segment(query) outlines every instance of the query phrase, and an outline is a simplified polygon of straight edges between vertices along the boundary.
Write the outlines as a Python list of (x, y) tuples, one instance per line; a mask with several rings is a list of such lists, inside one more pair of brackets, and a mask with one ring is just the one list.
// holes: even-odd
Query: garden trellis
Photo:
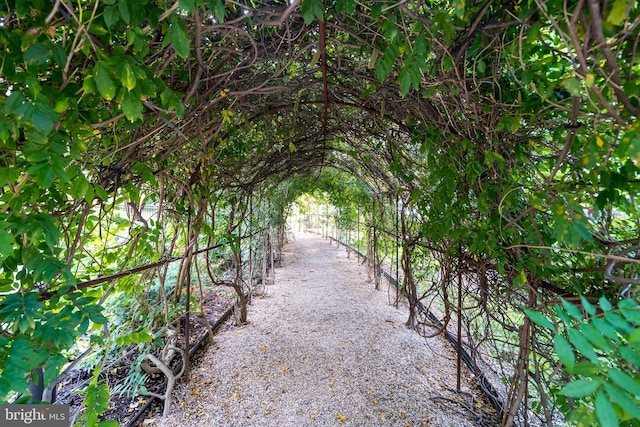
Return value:
[[(505, 426), (530, 415), (521, 409), (530, 405), (536, 418), (549, 426), (560, 413), (588, 423), (638, 422), (639, 387), (637, 277), (638, 222), (637, 195), (640, 156), (639, 9), (633, 0), (531, 0), (357, 2), (353, 0), (234, 1), (12, 0), (0, 4), (0, 183), (0, 224), (0, 389), (5, 402), (26, 394), (32, 371), (44, 367), (44, 383), (52, 383), (83, 340), (100, 349), (114, 348), (118, 333), (130, 332), (127, 344), (151, 345), (147, 338), (169, 326), (172, 316), (187, 310), (198, 271), (234, 287), (241, 310), (252, 293), (253, 265), (283, 234), (288, 206), (301, 194), (325, 190), (342, 226), (366, 217), (373, 232), (353, 227), (359, 237), (370, 236), (369, 252), (375, 265), (396, 247), (411, 308), (421, 296), (443, 305), (445, 315), (459, 309), (470, 338), (467, 345), (512, 355), (504, 420)], [(169, 271), (162, 265), (93, 286), (78, 285), (181, 256), (169, 295), (163, 295)], [(114, 294), (128, 301), (135, 316), (119, 326), (103, 307)], [(451, 305), (459, 274), (467, 275), (466, 311)], [(143, 297), (156, 289), (165, 311), (137, 317), (148, 304)], [(437, 264), (438, 281), (420, 289), (421, 266)], [(213, 264), (233, 259), (233, 277), (223, 277)], [(197, 252), (208, 246), (225, 249), (203, 257)], [(499, 334), (486, 334), (496, 322), (505, 328)], [(96, 416), (104, 407), (89, 398)], [(105, 388), (94, 380), (92, 396)], [(496, 345), (503, 338), (511, 347)]]

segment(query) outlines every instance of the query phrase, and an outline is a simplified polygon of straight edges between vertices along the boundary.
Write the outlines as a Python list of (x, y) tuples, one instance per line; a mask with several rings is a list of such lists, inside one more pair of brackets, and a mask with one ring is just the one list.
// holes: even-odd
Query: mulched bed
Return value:
[[(119, 422), (120, 426), (141, 426), (145, 418), (152, 417), (154, 412), (161, 414), (164, 403), (158, 399), (148, 408), (148, 415), (140, 413), (152, 397), (139, 395), (132, 398), (126, 394), (113, 393), (110, 398), (109, 409), (101, 416), (100, 420), (114, 420)], [(72, 420), (82, 409), (84, 395), (77, 393), (86, 387), (91, 377), (91, 370), (74, 369), (58, 386), (56, 403), (69, 405)], [(139, 356), (137, 348), (133, 346), (122, 353), (120, 358), (107, 364), (100, 375), (102, 381), (106, 382), (111, 390), (124, 382), (130, 372), (132, 364), (136, 362)], [(235, 301), (234, 293), (225, 287), (219, 287), (210, 291), (204, 299), (204, 311), (211, 326), (222, 317)], [(189, 347), (192, 352), (194, 346), (201, 343), (195, 357), (208, 345), (209, 339), (202, 339), (207, 332), (206, 324), (198, 311), (189, 315), (190, 332)], [(166, 377), (161, 373), (148, 375), (144, 385), (150, 391), (163, 395), (166, 382)], [(185, 348), (184, 323), (184, 316), (180, 320), (179, 335), (175, 343), (181, 348)], [(181, 357), (176, 357), (169, 367), (175, 370), (181, 361)], [(190, 363), (194, 363), (193, 358)]]

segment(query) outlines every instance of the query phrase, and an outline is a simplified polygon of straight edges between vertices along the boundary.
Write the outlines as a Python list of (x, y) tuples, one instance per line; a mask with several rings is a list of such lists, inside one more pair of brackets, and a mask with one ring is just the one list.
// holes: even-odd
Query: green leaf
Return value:
[(576, 78), (568, 78), (563, 81), (563, 85), (572, 96), (580, 96), (581, 92), (581, 90), (580, 81)]
[(561, 299), (562, 304), (567, 313), (572, 317), (577, 320), (581, 320), (583, 319), (583, 315), (581, 311), (574, 305), (570, 303), (564, 299)]
[(540, 326), (550, 330), (555, 331), (555, 327), (553, 323), (545, 316), (542, 313), (528, 309), (524, 309), (525, 312), (530, 319), (535, 323)]
[(591, 395), (599, 388), (602, 383), (602, 379), (596, 378), (594, 379), (580, 379), (567, 384), (558, 394), (564, 395), (575, 398), (579, 398)]
[(601, 309), (605, 312), (611, 311), (613, 307), (612, 306), (605, 296), (602, 296), (599, 300), (599, 305)]
[(568, 372), (572, 372), (575, 366), (575, 355), (572, 347), (568, 341), (561, 334), (556, 334), (554, 338), (554, 346), (556, 353)]
[(135, 88), (137, 81), (135, 74), (130, 64), (125, 63), (121, 71), (120, 79), (124, 87), (126, 87), (129, 91)]
[(632, 399), (622, 390), (615, 386), (609, 383), (604, 383), (604, 387), (607, 393), (612, 398), (614, 402), (624, 410), (637, 419), (640, 419), (640, 406)]
[(602, 336), (602, 335), (594, 325), (590, 323), (584, 323), (580, 325), (580, 329), (583, 335), (597, 348), (603, 350), (608, 351), (612, 350), (613, 346), (609, 341)]
[(71, 193), (76, 199), (80, 199), (84, 197), (87, 193), (89, 191), (90, 185), (84, 176), (81, 174), (76, 177), (76, 178), (72, 184), (71, 189)]
[(100, 61), (96, 66), (94, 70), (94, 80), (97, 87), (98, 91), (103, 98), (108, 101), (112, 100), (115, 96), (116, 92), (116, 87), (111, 78), (108, 68)]
[(184, 21), (174, 15), (172, 20), (171, 27), (167, 36), (169, 39), (176, 53), (181, 57), (186, 59), (189, 55), (190, 52), (189, 39), (188, 33)]
[(181, 9), (190, 12), (194, 10), (195, 6), (195, 0), (179, 0), (178, 4)]
[(35, 109), (31, 117), (31, 121), (36, 131), (43, 135), (48, 135), (53, 129), (54, 124), (52, 119), (47, 115)]
[(616, 414), (615, 410), (612, 405), (604, 391), (600, 391), (597, 396), (595, 402), (595, 410), (598, 420), (602, 426), (606, 427), (611, 426), (619, 426), (619, 420)]
[(38, 66), (47, 63), (50, 57), (50, 51), (47, 47), (40, 43), (34, 43), (24, 52), (23, 56), (26, 66)]
[(215, 17), (217, 22), (220, 23), (224, 22), (224, 19), (226, 11), (224, 3), (224, 0), (207, 0), (208, 8), (213, 11)]
[(114, 420), (109, 420), (107, 421), (102, 421), (96, 425), (98, 426), (96, 427), (117, 427), (119, 426), (119, 422)]
[[(9, 255), (13, 253), (14, 249), (15, 240), (13, 236), (4, 229), (0, 229), (0, 254)], [(0, 257), (1, 259), (5, 257)]]
[(61, 354), (56, 354), (47, 360), (44, 371), (44, 384), (47, 385), (57, 378), (62, 368), (67, 361), (67, 359)]
[(630, 1), (626, 0), (615, 0), (608, 15), (606, 19), (607, 22), (612, 24), (616, 26), (620, 25), (626, 17), (627, 7)]
[(633, 378), (627, 374), (617, 369), (610, 369), (608, 372), (608, 376), (613, 382), (624, 390), (637, 398), (640, 398), (640, 383)]
[(634, 330), (627, 321), (619, 315), (614, 313), (605, 313), (605, 320), (610, 324), (617, 330), (625, 334), (630, 334)]
[(98, 198), (99, 198), (104, 201), (108, 200), (109, 196), (107, 192), (103, 187), (98, 184), (93, 184), (95, 192)]
[(618, 306), (623, 317), (630, 322), (635, 325), (640, 325), (640, 306), (636, 304), (633, 300), (627, 299), (619, 302)]
[(323, 21), (324, 11), (324, 6), (321, 0), (303, 0), (301, 4), (301, 14), (304, 18), (305, 24), (309, 24), (316, 18)]
[(591, 304), (585, 297), (581, 295), (580, 297), (582, 304), (583, 307), (586, 313), (587, 313), (591, 316), (595, 315), (597, 311), (596, 307)]
[(4, 108), (5, 113), (10, 114), (17, 112), (18, 108), (25, 102), (25, 98), (19, 91), (14, 91), (7, 97), (5, 101)]
[(355, 12), (356, 8), (356, 4), (355, 0), (337, 0), (336, 3), (336, 11), (339, 13), (345, 13), (351, 15)]
[(131, 92), (126, 92), (123, 99), (122, 104), (122, 110), (126, 118), (132, 122), (142, 118), (142, 113), (143, 105), (139, 97), (135, 93)]
[(463, 18), (465, 13), (466, 1), (464, 0), (453, 0), (454, 7), (455, 13), (458, 18)]
[(99, 313), (92, 313), (88, 316), (92, 322), (96, 324), (106, 324), (108, 323), (108, 319), (103, 315)]
[(112, 6), (109, 6), (105, 8), (103, 16), (106, 25), (108, 29), (110, 29), (119, 21), (120, 17), (120, 15), (116, 7)]
[(128, 0), (118, 0), (118, 9), (120, 13), (120, 15), (122, 19), (127, 25), (131, 23), (131, 10), (130, 5)]
[(601, 371), (601, 367), (591, 362), (582, 361), (576, 363), (574, 368), (572, 374), (582, 376), (591, 377), (595, 377), (600, 375)]
[(411, 78), (409, 72), (409, 70), (406, 65), (401, 71), (399, 77), (398, 76), (398, 81), (400, 88), (400, 92), (402, 97), (405, 97), (408, 93), (411, 87)]
[(638, 350), (627, 347), (622, 346), (618, 348), (618, 350), (623, 358), (628, 362), (632, 364), (637, 368), (640, 368), (640, 354)]
[(520, 270), (520, 274), (519, 272), (518, 275), (513, 278), (513, 286), (517, 288), (524, 286), (527, 282), (527, 274), (524, 270)]
[(595, 363), (599, 363), (597, 354), (595, 352), (591, 344), (584, 336), (581, 332), (573, 328), (568, 328), (568, 334), (571, 341), (577, 350), (588, 359)]

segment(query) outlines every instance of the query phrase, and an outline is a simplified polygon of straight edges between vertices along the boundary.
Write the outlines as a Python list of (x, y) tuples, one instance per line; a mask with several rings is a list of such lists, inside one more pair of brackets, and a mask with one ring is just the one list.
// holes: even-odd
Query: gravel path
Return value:
[[(192, 370), (190, 383), (178, 385), (174, 391), (171, 416), (158, 420), (160, 426), (262, 426), (473, 426), (472, 422), (462, 417), (461, 408), (441, 398), (458, 399), (451, 391), (456, 385), (454, 354), (441, 338), (424, 339), (404, 326), (408, 312), (389, 305), (387, 290), (375, 291), (372, 283), (368, 282), (366, 268), (358, 263), (353, 255), (348, 259), (343, 248), (311, 234), (297, 234), (295, 242), (284, 248), (282, 268), (277, 268), (275, 284), (267, 286), (267, 296), (255, 298), (249, 309), (249, 324), (243, 327), (228, 327), (219, 333), (203, 358)], [(473, 395), (477, 394), (468, 382), (469, 372), (465, 370), (463, 376), (463, 390)]]

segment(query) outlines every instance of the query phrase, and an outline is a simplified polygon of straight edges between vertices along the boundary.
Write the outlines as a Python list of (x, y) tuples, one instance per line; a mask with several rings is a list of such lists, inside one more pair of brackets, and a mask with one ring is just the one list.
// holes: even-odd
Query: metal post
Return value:
[(457, 384), (456, 388), (459, 392), (461, 389), (461, 374), (462, 352), (462, 342), (461, 344), (462, 336), (462, 274), (459, 266), (458, 277), (458, 310), (457, 333)]
[(360, 212), (359, 208), (357, 208), (357, 212), (356, 229), (356, 238), (355, 247), (357, 251), (357, 255), (358, 263), (360, 258), (358, 246), (360, 238)]
[(396, 248), (395, 277), (397, 286), (396, 287), (396, 297), (394, 305), (397, 309), (399, 305), (399, 293), (400, 289), (399, 276), (399, 242), (400, 238), (399, 234), (399, 194), (396, 194), (395, 207), (395, 232), (396, 234), (395, 238)]
[(254, 271), (252, 252), (253, 241), (252, 234), (253, 207), (253, 194), (254, 193), (250, 192), (249, 197), (249, 225), (248, 229), (249, 243), (249, 261), (248, 259), (249, 267), (249, 289), (251, 293), (253, 289), (253, 269)]

